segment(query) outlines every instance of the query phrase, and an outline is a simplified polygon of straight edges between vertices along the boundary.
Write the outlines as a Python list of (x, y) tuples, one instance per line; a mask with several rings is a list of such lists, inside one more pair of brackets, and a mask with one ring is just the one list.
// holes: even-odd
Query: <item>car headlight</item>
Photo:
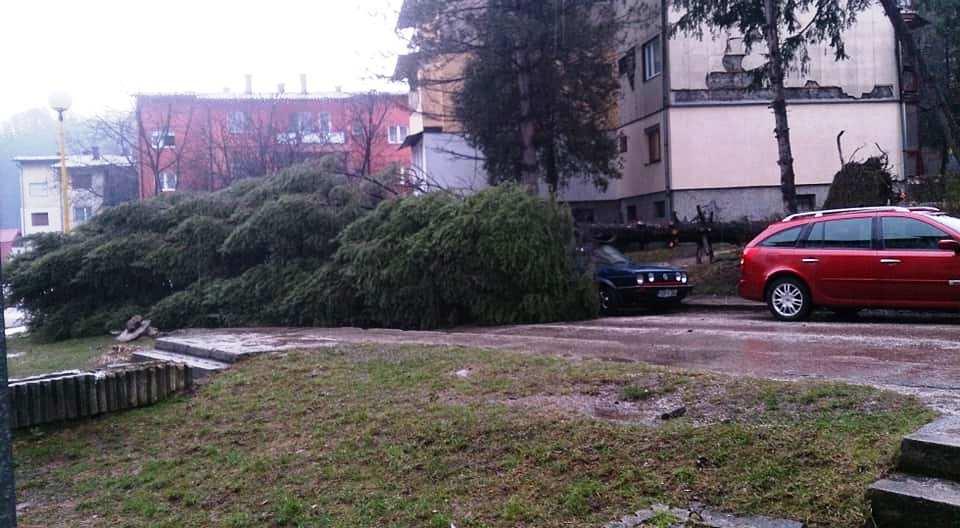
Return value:
[(679, 273), (679, 271), (676, 275), (676, 280), (677, 282), (681, 282), (682, 280), (682, 273)]
[(649, 282), (654, 282), (655, 280), (655, 276), (653, 273), (649, 273), (651, 274), (648, 274), (647, 278)]
[(636, 282), (638, 285), (642, 285), (644, 282), (643, 276), (642, 275), (638, 275), (636, 278)]
[(684, 285), (685, 284), (688, 282), (688, 277), (686, 274), (682, 274), (681, 281)]

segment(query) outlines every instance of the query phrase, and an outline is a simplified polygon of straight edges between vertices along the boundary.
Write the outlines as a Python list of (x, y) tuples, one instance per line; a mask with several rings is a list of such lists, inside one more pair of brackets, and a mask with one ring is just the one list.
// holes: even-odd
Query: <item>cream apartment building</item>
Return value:
[[(136, 198), (136, 177), (130, 162), (121, 156), (95, 154), (66, 156), (66, 165), (70, 182), (69, 211), (71, 228), (81, 225), (92, 217), (106, 205), (113, 205)], [(63, 231), (63, 219), (60, 177), (60, 156), (23, 156), (14, 158), (20, 168), (21, 218), (21, 234), (26, 236), (38, 233)]]
[[(679, 17), (666, 0), (647, 3), (656, 15), (630, 29), (617, 56), (616, 72), (620, 80), (618, 139), (623, 163), (623, 178), (612, 181), (604, 193), (586, 183), (575, 182), (560, 191), (559, 199), (570, 203), (578, 220), (598, 222), (667, 222), (675, 212), (680, 219), (695, 217), (697, 205), (713, 212), (719, 220), (762, 219), (783, 214), (770, 92), (749, 89), (749, 70), (762, 62), (759, 48), (747, 55), (737, 34), (705, 36), (704, 40), (668, 31)], [(789, 113), (799, 206), (805, 209), (821, 207), (839, 166), (836, 139), (841, 130), (846, 155), (861, 147), (860, 157), (885, 152), (896, 175), (910, 175), (904, 152), (911, 151), (908, 115), (913, 111), (904, 103), (899, 53), (893, 29), (878, 4), (858, 16), (858, 22), (843, 35), (849, 59), (837, 62), (827, 46), (810, 46), (810, 61), (803, 72), (793, 71), (787, 80)], [(416, 97), (422, 111), (424, 97)]]

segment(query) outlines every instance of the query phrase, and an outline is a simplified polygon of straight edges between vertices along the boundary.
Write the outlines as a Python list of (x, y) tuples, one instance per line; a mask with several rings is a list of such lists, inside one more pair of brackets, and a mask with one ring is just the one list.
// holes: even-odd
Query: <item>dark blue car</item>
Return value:
[(595, 272), (595, 279), (598, 289), (601, 309), (605, 314), (621, 308), (678, 305), (693, 288), (685, 271), (679, 268), (635, 263), (612, 246), (602, 245), (595, 248), (592, 255)]

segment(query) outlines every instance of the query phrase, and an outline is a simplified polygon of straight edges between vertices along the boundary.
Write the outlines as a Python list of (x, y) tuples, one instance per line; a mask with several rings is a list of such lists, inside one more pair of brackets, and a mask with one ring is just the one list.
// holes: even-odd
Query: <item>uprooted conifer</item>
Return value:
[(31, 331), (50, 339), (103, 334), (122, 325), (133, 314), (143, 314), (161, 329), (258, 325), (328, 325), (349, 324), (425, 328), (464, 323), (491, 324), (569, 319), (593, 315), (596, 311), (590, 278), (573, 270), (573, 223), (567, 208), (530, 196), (513, 186), (488, 190), (463, 200), (442, 193), (381, 201), (368, 185), (336, 173), (333, 164), (308, 163), (262, 178), (243, 180), (226, 189), (211, 193), (166, 195), (105, 210), (68, 235), (46, 234), (30, 238), (31, 251), (13, 259), (4, 278), (8, 302), (22, 306), (29, 314)]

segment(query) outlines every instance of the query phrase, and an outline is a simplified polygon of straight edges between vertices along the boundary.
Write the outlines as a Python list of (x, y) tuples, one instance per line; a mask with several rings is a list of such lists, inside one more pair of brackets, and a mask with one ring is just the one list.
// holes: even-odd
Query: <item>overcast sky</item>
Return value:
[(310, 91), (331, 91), (341, 85), (346, 91), (374, 88), (402, 91), (404, 86), (386, 83), (377, 76), (391, 74), (396, 55), (404, 51), (404, 42), (396, 36), (394, 28), (400, 0), (7, 0), (0, 9), (0, 120), (27, 109), (46, 106), (49, 92), (65, 89), (72, 97), (75, 115), (93, 115), (106, 108), (119, 109), (131, 105), (130, 95), (139, 92), (201, 92), (244, 91), (244, 74), (253, 74), (254, 91), (275, 91), (278, 83), (285, 83), (287, 90), (299, 91), (299, 74), (306, 73)]

